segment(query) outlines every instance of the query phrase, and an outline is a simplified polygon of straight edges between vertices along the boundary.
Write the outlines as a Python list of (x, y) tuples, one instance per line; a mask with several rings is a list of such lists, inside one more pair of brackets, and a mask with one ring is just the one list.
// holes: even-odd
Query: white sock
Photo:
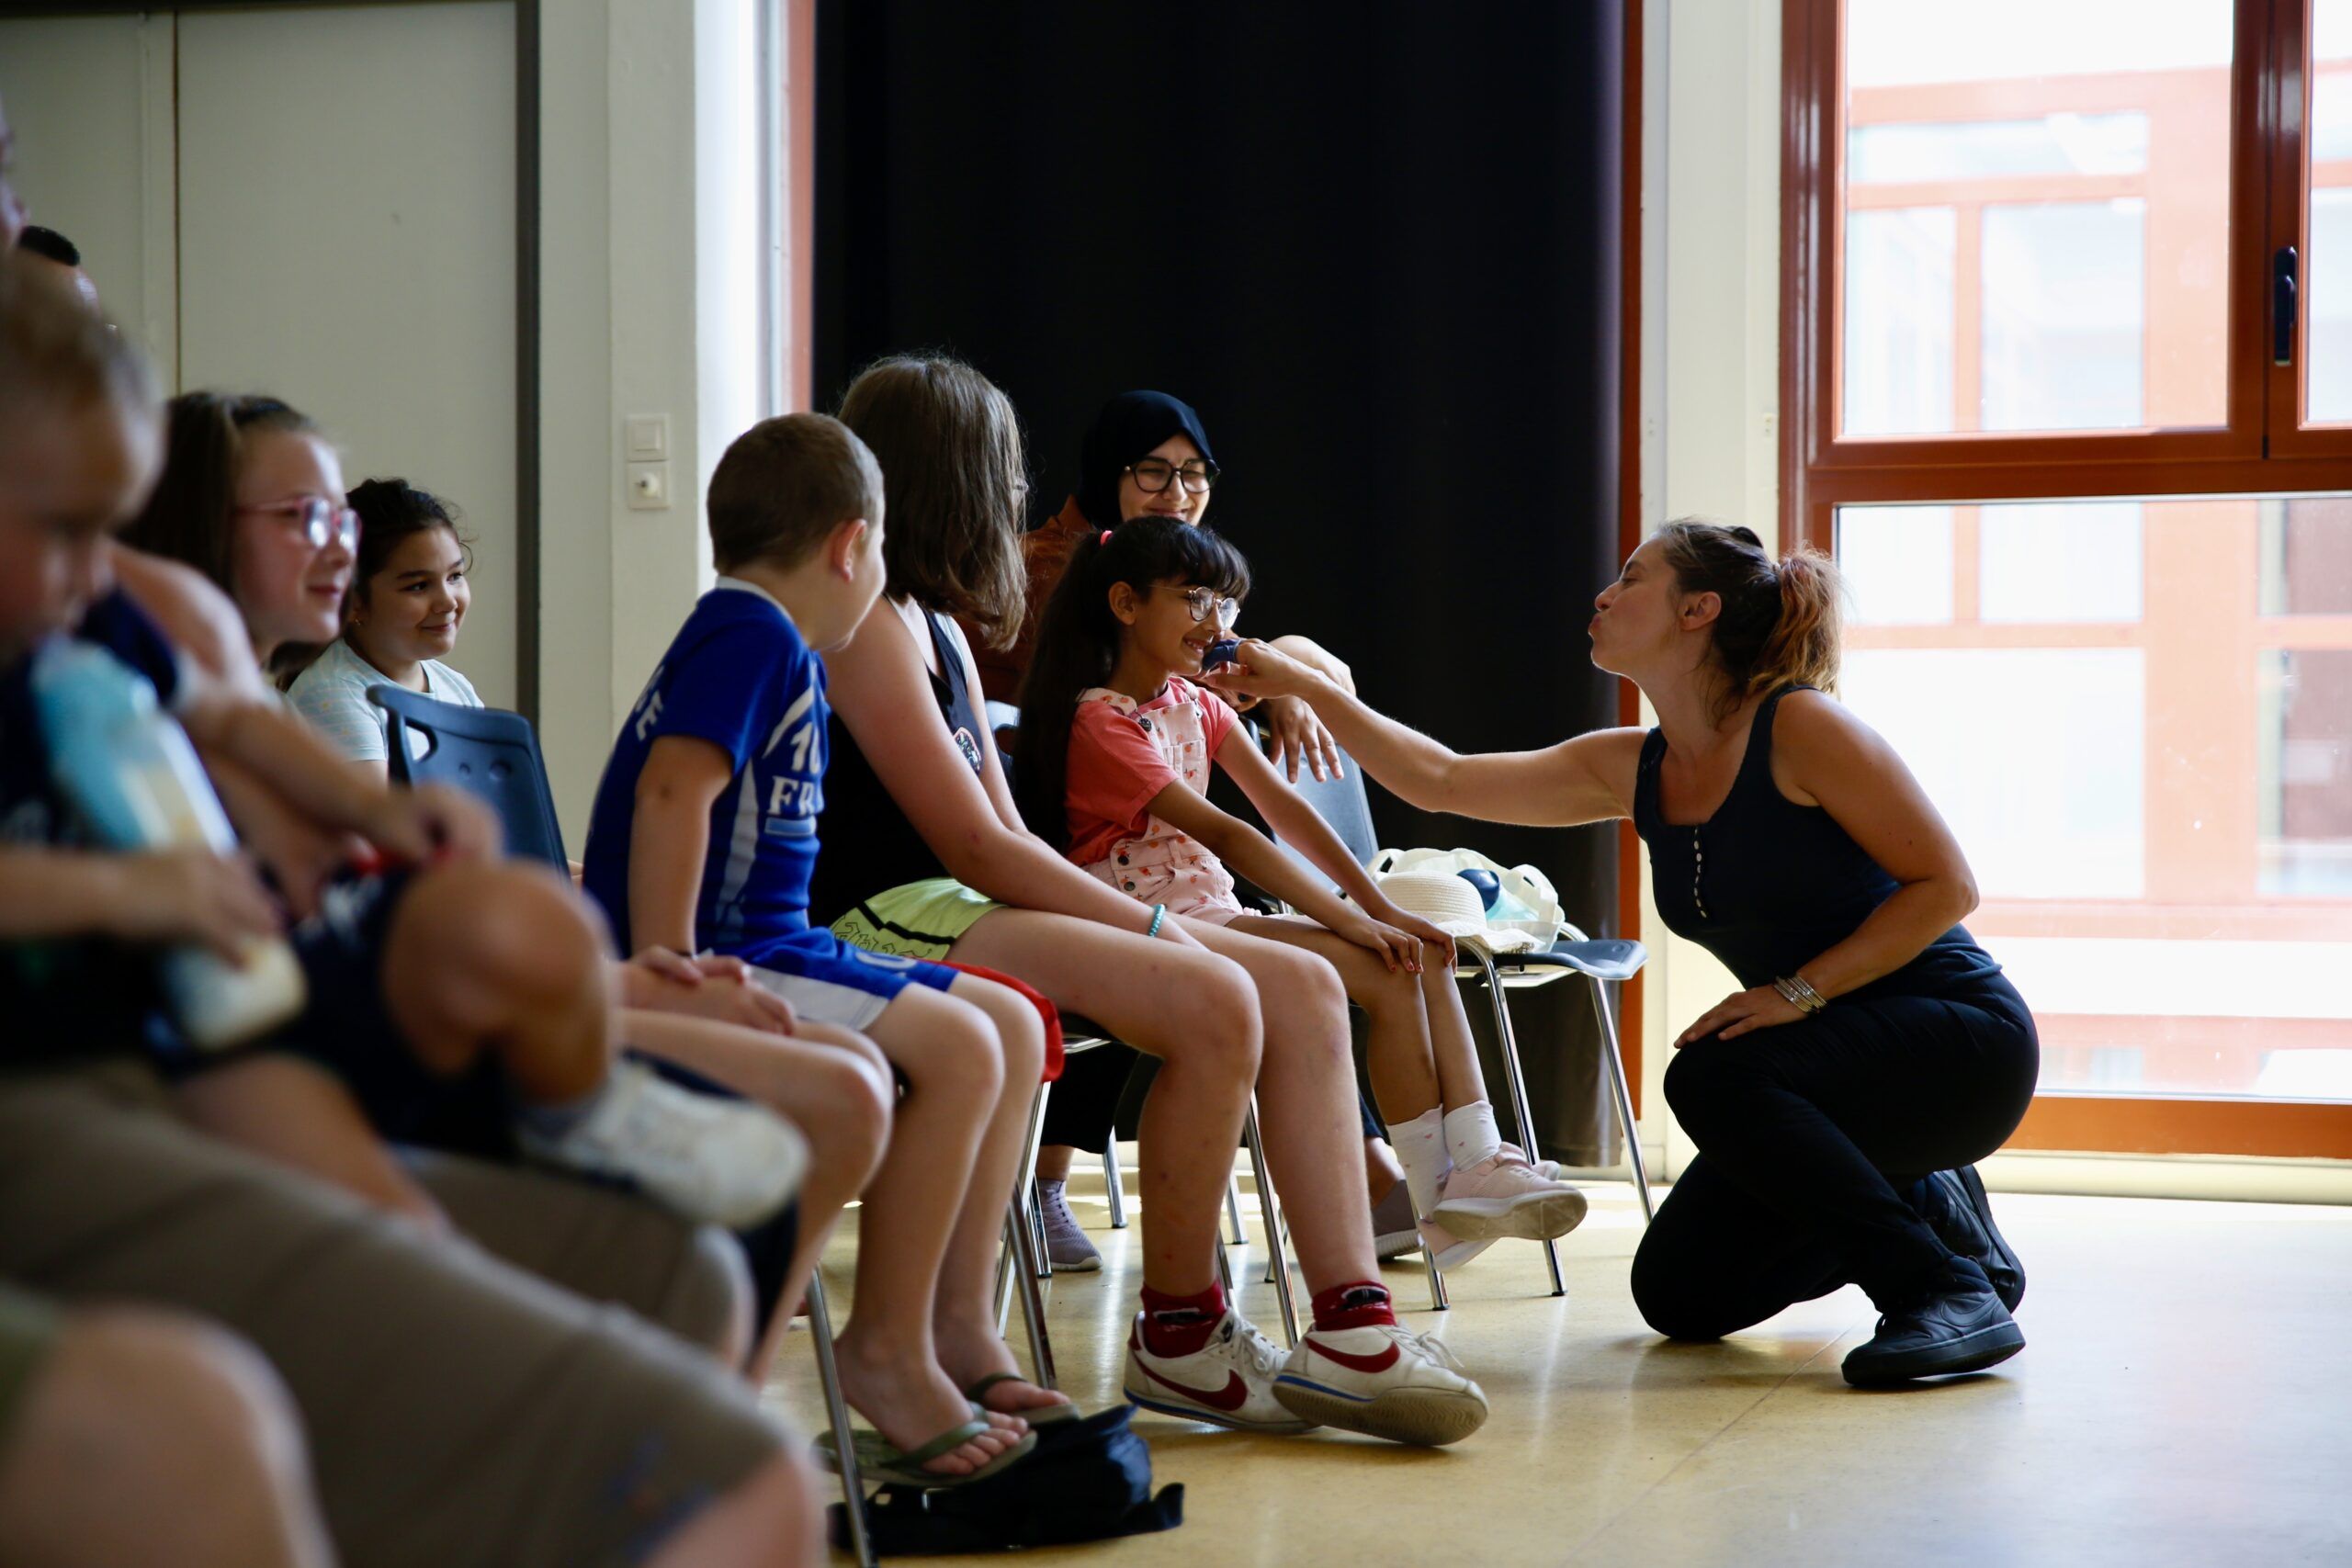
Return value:
[(1427, 1216), (1438, 1202), (1440, 1186), (1447, 1168), (1447, 1149), (1442, 1106), (1434, 1106), (1411, 1121), (1394, 1124), (1390, 1129), (1390, 1138), (1406, 1173), (1406, 1181), (1417, 1215)]
[(1479, 1100), (1447, 1112), (1443, 1118), (1444, 1136), (1453, 1165), (1465, 1168), (1495, 1156), (1499, 1150), (1501, 1142), (1490, 1101)]

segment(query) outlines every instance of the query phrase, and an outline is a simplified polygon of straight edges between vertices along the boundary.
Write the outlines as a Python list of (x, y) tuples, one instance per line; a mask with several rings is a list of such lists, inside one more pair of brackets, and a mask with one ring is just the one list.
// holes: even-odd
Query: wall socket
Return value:
[(667, 510), (672, 506), (669, 465), (666, 461), (631, 462), (627, 465), (625, 486), (628, 509), (641, 511)]

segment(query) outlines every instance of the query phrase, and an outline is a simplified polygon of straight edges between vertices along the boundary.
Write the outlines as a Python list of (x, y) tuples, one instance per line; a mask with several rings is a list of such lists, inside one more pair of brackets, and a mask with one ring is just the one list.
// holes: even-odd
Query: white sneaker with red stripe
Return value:
[(1438, 1447), (1467, 1437), (1484, 1423), (1489, 1411), (1483, 1391), (1461, 1371), (1460, 1363), (1435, 1336), (1418, 1335), (1396, 1324), (1332, 1331), (1316, 1327), (1300, 1338), (1274, 1382), (1274, 1393), (1283, 1407), (1312, 1422), (1407, 1443)]
[(1137, 1405), (1159, 1413), (1242, 1430), (1280, 1434), (1305, 1432), (1317, 1424), (1276, 1402), (1273, 1381), (1283, 1366), (1283, 1355), (1253, 1325), (1228, 1308), (1201, 1350), (1183, 1356), (1159, 1356), (1145, 1348), (1140, 1313), (1131, 1326), (1124, 1381), (1125, 1395)]

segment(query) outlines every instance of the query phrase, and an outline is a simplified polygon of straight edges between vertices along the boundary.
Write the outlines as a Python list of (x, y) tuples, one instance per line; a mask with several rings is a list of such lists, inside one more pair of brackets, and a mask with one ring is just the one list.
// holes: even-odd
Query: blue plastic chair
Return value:
[[(509, 852), (568, 869), (568, 861), (541, 752), (530, 722), (517, 713), (445, 703), (389, 682), (369, 687), (369, 696), (386, 714), (388, 773), (395, 784), (443, 783), (465, 790), (491, 806), (503, 823)], [(420, 755), (411, 735), (422, 736), (425, 745)]]
[[(1519, 1131), (1529, 1159), (1538, 1158), (1505, 988), (1507, 982), (1532, 987), (1579, 974), (1587, 977), (1616, 1113), (1645, 1223), (1655, 1214), (1618, 1035), (1606, 994), (1607, 984), (1629, 981), (1645, 963), (1646, 952), (1641, 942), (1621, 938), (1557, 942), (1548, 948), (1494, 956), (1469, 943), (1457, 945), (1457, 974), (1478, 976), (1486, 987)], [(1295, 787), (1340, 838), (1360, 864), (1369, 865), (1379, 852), (1361, 765), (1343, 753), (1339, 775), (1318, 781), (1304, 772)], [(1555, 1245), (1544, 1243), (1555, 1295), (1564, 1292)], [(1331, 880), (1287, 843), (1283, 850), (1321, 882)]]

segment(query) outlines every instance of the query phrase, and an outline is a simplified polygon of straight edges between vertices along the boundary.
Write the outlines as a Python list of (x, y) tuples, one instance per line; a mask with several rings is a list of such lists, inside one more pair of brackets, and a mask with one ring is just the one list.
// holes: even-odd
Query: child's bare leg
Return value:
[[(1030, 1114), (1040, 1080), (1044, 1055), (1044, 1022), (1033, 1001), (1008, 987), (968, 974), (955, 980), (949, 994), (979, 1009), (994, 1027), (1002, 1048), (1003, 1085), (975, 1161), (971, 1179), (940, 1271), (933, 1326), (942, 1367), (959, 1387), (968, 1388), (982, 1377), (1000, 1372), (1018, 1372), (1017, 1361), (996, 1327), (994, 1283), (1007, 1210), (1026, 1149)], [(1066, 1398), (1023, 1381), (993, 1384), (984, 1399), (989, 1407), (1017, 1416), (1028, 1409), (1066, 1403)]]
[(851, 1032), (812, 1023), (804, 1027), (841, 1038), (841, 1044), (775, 1034), (676, 1013), (624, 1012), (623, 1035), (634, 1049), (695, 1071), (778, 1112), (800, 1130), (810, 1146), (809, 1167), (798, 1190), (799, 1232), (768, 1336), (751, 1359), (748, 1371), (755, 1382), (764, 1375), (777, 1339), (797, 1312), (808, 1279), (847, 1201), (862, 1191), (877, 1168), (888, 1138), (895, 1088), (878, 1047)]
[(1443, 1105), (1450, 1111), (1489, 1099), (1474, 1037), (1451, 964), (1430, 961), (1419, 976), (1429, 1034)]
[(1250, 1084), (1259, 1067), (1260, 1028), (1257, 998), (1243, 973), (1209, 953), (1063, 916), (999, 908), (971, 926), (951, 952), (956, 960), (999, 970), (1023, 979), (1064, 1010), (1095, 1019), (1125, 1043), (1159, 1058), (1161, 1066), (1140, 1117), (1138, 1180), (1146, 1285), (1171, 1295), (1197, 1295), (1215, 1280), (1215, 1245)]
[(1214, 952), (1239, 963), (1256, 985), (1265, 1021), (1266, 1046), (1258, 1082), (1259, 1108), (1271, 1173), (1292, 1226), (1300, 1262), (1310, 1290), (1379, 1278), (1371, 1231), (1344, 993), (1334, 967), (1315, 953), (1228, 928), (1188, 921), (1188, 929)]
[[(853, 1316), (835, 1342), (844, 1394), (893, 1444), (910, 1449), (970, 1418), (961, 1389), (940, 1366), (933, 1325), (934, 1301), (951, 1231), (970, 1190), (971, 1171), (1004, 1084), (1001, 1047), (994, 1027), (979, 1008), (922, 985), (909, 985), (865, 1031), (908, 1079), (909, 1090), (899, 1104), (889, 1147), (864, 1193)], [(1005, 1429), (976, 1438), (928, 1467), (946, 1475), (968, 1473), (1008, 1446), (1018, 1424), (1007, 1422)]]
[(1430, 1021), (1424, 1010), (1422, 976), (1402, 970), (1390, 970), (1379, 955), (1308, 920), (1242, 915), (1227, 928), (1303, 949), (1325, 958), (1337, 971), (1348, 999), (1364, 1010), (1368, 1021), (1366, 1060), (1374, 1099), (1383, 1119), (1393, 1124), (1411, 1121), (1440, 1103), (1440, 1076), (1431, 1058)]
[(392, 913), (382, 957), (383, 987), (393, 1022), (424, 1067), (439, 1076), (455, 1077), (469, 1069), (485, 1051), (493, 1055), (515, 1095), (526, 1104), (560, 1106), (594, 1093), (610, 1072), (613, 1046), (601, 935), (573, 893), (557, 876), (510, 864), (470, 863), (433, 869), (417, 874)]

